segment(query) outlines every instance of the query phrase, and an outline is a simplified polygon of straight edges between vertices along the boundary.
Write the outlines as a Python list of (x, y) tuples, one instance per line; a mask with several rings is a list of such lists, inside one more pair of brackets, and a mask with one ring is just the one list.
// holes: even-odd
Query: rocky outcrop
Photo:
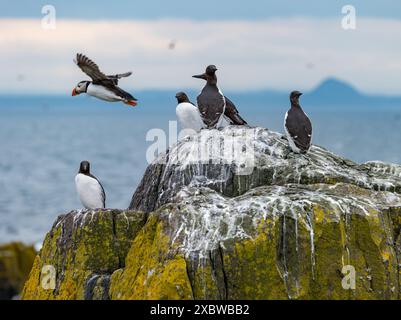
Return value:
[(126, 255), (131, 246), (132, 240), (145, 223), (145, 215), (141, 213), (119, 210), (82, 210), (72, 212), (58, 217), (51, 230), (46, 237), (42, 248), (34, 263), (29, 279), (26, 283), (23, 292), (23, 299), (109, 299), (108, 291), (111, 274), (118, 269), (124, 267)]
[(235, 197), (244, 193), (256, 187), (268, 185), (284, 186), (288, 184), (306, 185), (320, 183), (328, 184), (343, 183), (351, 184), (367, 189), (388, 191), (401, 193), (401, 166), (379, 162), (370, 162), (360, 165), (335, 155), (321, 147), (313, 146), (307, 156), (298, 155), (291, 152), (286, 139), (280, 134), (261, 128), (245, 128), (230, 126), (221, 131), (215, 130), (206, 130), (195, 136), (188, 137), (160, 156), (149, 166), (130, 203), (130, 209), (150, 212), (169, 202), (183, 186), (204, 186), (215, 190), (224, 196)]
[[(111, 287), (111, 298), (136, 299), (151, 298), (244, 299), (397, 299), (399, 295), (399, 234), (401, 211), (401, 198), (396, 194), (368, 190), (349, 184), (331, 185), (319, 184), (302, 186), (296, 185), (258, 187), (238, 197), (227, 198), (208, 188), (184, 189), (176, 197), (174, 203), (163, 207), (150, 215), (148, 222), (135, 241), (128, 256), (126, 269), (113, 276), (116, 280)], [(347, 264), (355, 268), (357, 277), (355, 290), (346, 290), (342, 287), (343, 269)], [(147, 248), (143, 254), (151, 252), (152, 259), (137, 259), (136, 254), (143, 247)], [(184, 282), (180, 284), (174, 277)]]
[[(129, 211), (111, 210), (73, 212), (59, 218), (47, 236), (24, 290), (23, 298), (90, 299), (400, 299), (401, 220), (401, 166), (375, 162), (359, 165), (335, 155), (320, 147), (313, 146), (308, 155), (295, 155), (289, 151), (286, 140), (276, 133), (260, 128), (247, 128), (229, 127), (222, 130), (203, 130), (197, 135), (185, 138), (149, 166), (133, 197)], [(47, 291), (40, 287), (41, 271), (45, 264), (54, 265), (57, 271), (55, 288)], [(351, 286), (344, 285), (344, 280), (350, 281)]]
[(19, 295), (28, 276), (33, 264), (36, 254), (36, 252), (33, 246), (29, 246), (18, 242), (14, 242), (6, 244), (0, 245), (0, 300), (11, 299)]

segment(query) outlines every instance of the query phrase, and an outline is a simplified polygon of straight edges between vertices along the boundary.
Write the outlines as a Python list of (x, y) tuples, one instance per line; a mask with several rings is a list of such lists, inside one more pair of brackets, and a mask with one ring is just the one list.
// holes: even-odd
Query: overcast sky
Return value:
[[(330, 1), (329, 5), (317, 0), (297, 1), (177, 1), (118, 1), (114, 2), (82, 1), (0, 1), (0, 57), (2, 72), (0, 80), (0, 93), (69, 93), (75, 84), (87, 77), (71, 62), (76, 52), (86, 53), (107, 73), (122, 72), (132, 70), (134, 75), (120, 83), (123, 88), (154, 89), (200, 88), (201, 84), (191, 75), (203, 72), (207, 64), (217, 64), (220, 85), (226, 90), (276, 89), (281, 90), (309, 90), (325, 78), (333, 76), (348, 81), (364, 92), (401, 95), (401, 1)], [(353, 4), (356, 10), (356, 30), (344, 30), (341, 24), (343, 16), (340, 10), (344, 4)], [(56, 29), (45, 30), (42, 26), (42, 8), (43, 4), (52, 4), (56, 10)]]

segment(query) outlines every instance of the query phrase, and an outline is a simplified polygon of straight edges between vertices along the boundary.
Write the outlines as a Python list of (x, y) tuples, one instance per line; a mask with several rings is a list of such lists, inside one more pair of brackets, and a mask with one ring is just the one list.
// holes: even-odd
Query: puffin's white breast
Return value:
[(115, 94), (115, 93), (103, 86), (90, 83), (87, 89), (87, 94), (98, 98), (107, 101), (113, 102), (118, 101), (122, 101), (123, 99)]
[(89, 176), (80, 173), (76, 175), (75, 180), (77, 192), (79, 196), (81, 202), (85, 208), (89, 209), (104, 208), (103, 201), (103, 191), (102, 187), (99, 182), (95, 179)]
[(199, 109), (195, 106), (193, 104), (186, 102), (182, 102), (184, 103), (179, 103), (176, 108), (176, 115), (182, 129), (191, 129), (197, 132), (197, 131), (201, 130), (204, 126), (204, 124), (200, 115)]

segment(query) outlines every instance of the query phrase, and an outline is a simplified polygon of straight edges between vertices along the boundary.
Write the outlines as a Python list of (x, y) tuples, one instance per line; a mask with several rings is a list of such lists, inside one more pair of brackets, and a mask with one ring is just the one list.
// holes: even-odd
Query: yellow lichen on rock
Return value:
[(259, 234), (253, 239), (239, 241), (235, 244), (232, 252), (224, 249), (224, 271), (227, 278), (228, 299), (288, 299), (286, 288), (281, 273), (277, 265), (277, 240), (275, 227), (276, 223), (273, 219), (267, 219), (259, 223), (258, 230)]
[[(111, 284), (111, 299), (181, 299), (185, 298), (208, 299), (396, 299), (398, 291), (396, 254), (391, 243), (392, 236), (387, 230), (393, 230), (385, 209), (379, 210), (371, 199), (384, 197), (376, 201), (385, 201), (386, 195), (345, 184), (330, 186), (320, 184), (294, 194), (292, 189), (278, 197), (269, 188), (256, 190), (251, 196), (278, 199), (277, 205), (266, 206), (265, 213), (259, 212), (253, 208), (263, 208), (263, 202), (245, 207), (238, 205), (238, 209), (233, 205), (231, 214), (240, 208), (252, 216), (265, 216), (253, 222), (245, 215), (233, 226), (227, 226), (228, 220), (204, 221), (203, 211), (210, 193), (202, 190), (195, 197), (177, 205), (168, 205), (151, 214), (147, 223), (135, 240), (126, 260), (126, 267), (113, 273)], [(203, 243), (204, 239), (190, 238), (186, 239), (184, 235), (190, 236), (199, 228), (203, 228), (202, 223), (208, 223), (212, 230), (205, 229), (205, 233), (224, 235), (231, 228), (240, 228), (249, 235), (223, 239), (215, 246), (200, 252), (187, 252), (188, 247), (197, 247), (192, 241)], [(343, 266), (355, 268), (355, 289), (343, 287)], [(229, 205), (223, 202), (218, 204), (220, 210), (228, 210)], [(188, 219), (200, 219), (191, 221), (188, 230), (184, 225)], [(222, 214), (218, 210), (211, 215), (217, 218)], [(198, 206), (199, 213), (187, 206)], [(178, 294), (186, 291), (181, 288), (187, 288), (188, 294)]]
[(163, 232), (163, 222), (159, 220), (154, 215), (149, 217), (146, 225), (140, 232), (134, 241), (126, 259), (126, 266), (123, 270), (119, 270), (114, 273), (111, 278), (110, 295), (112, 299), (190, 299), (193, 297), (190, 283), (187, 275), (186, 262), (183, 256), (174, 252), (174, 248), (170, 247), (170, 238)]
[[(401, 225), (401, 166), (375, 162), (359, 165), (315, 145), (305, 156), (291, 153), (282, 135), (263, 128), (240, 128), (229, 126), (221, 130), (202, 130), (197, 137), (207, 137), (209, 142), (219, 142), (214, 151), (219, 151), (221, 138), (234, 137), (241, 131), (248, 133), (239, 141), (242, 150), (253, 149), (252, 167), (247, 168), (238, 158), (227, 163), (218, 156), (205, 163), (191, 156), (197, 148), (196, 135), (182, 140), (156, 159), (148, 168), (131, 201), (130, 208), (146, 213), (117, 210), (102, 210), (73, 212), (59, 218), (47, 236), (42, 249), (36, 260), (23, 294), (23, 299), (400, 299)], [(55, 289), (49, 289), (49, 274), (41, 271), (48, 265), (55, 267)], [(250, 169), (245, 176), (243, 168)]]
[[(29, 279), (26, 284), (22, 295), (23, 299), (58, 299), (62, 300), (83, 299), (92, 299), (95, 292), (99, 292), (100, 288), (96, 288), (96, 280), (102, 275), (107, 275), (124, 266), (125, 257), (137, 233), (142, 227), (146, 220), (146, 216), (142, 213), (129, 211), (113, 210), (97, 210), (95, 211), (73, 212), (59, 217), (52, 229), (47, 235), (40, 253), (36, 260)], [(108, 292), (108, 284), (106, 280), (103, 284)], [(53, 271), (48, 274), (49, 267)], [(55, 285), (48, 285), (49, 281)]]
[(35, 249), (31, 246), (25, 245), (19, 242), (14, 242), (6, 244), (0, 245), (0, 300), (5, 299), (9, 299), (20, 293), (32, 267), (36, 254)]

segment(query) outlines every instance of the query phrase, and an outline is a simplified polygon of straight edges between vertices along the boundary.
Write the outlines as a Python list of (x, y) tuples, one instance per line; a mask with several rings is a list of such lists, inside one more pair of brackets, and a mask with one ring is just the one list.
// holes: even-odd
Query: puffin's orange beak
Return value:
[(133, 106), (133, 107), (137, 105), (137, 101), (133, 100), (130, 100), (123, 102), (128, 105)]
[(72, 96), (78, 95), (77, 94), (75, 88), (72, 90)]

